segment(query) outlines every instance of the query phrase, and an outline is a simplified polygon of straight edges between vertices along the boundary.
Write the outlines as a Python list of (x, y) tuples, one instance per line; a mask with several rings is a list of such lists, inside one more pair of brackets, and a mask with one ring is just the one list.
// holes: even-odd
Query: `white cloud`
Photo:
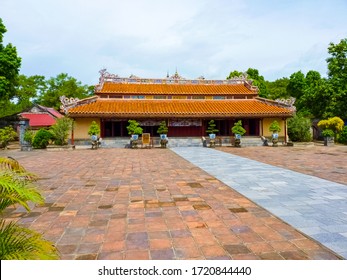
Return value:
[(325, 74), (325, 62), (328, 44), (332, 41), (336, 43), (347, 36), (346, 2), (342, 0), (297, 1), (215, 0), (178, 0), (174, 1), (158, 0), (133, 0), (129, 1), (113, 0), (65, 0), (59, 1), (45, 0), (2, 0), (0, 6), (1, 16), (8, 31), (5, 35), (5, 41), (14, 43), (22, 60), (22, 73), (27, 75), (40, 74), (50, 77), (64, 71), (85, 83), (96, 83), (98, 79), (98, 71), (103, 67), (107, 67), (109, 71), (124, 76), (132, 74), (145, 77), (164, 77), (167, 71), (174, 72), (176, 68), (185, 77), (194, 78), (202, 74), (207, 78), (225, 78), (231, 70), (246, 71), (249, 67), (258, 69), (265, 78), (271, 80), (285, 76), (302, 69), (317, 70)]

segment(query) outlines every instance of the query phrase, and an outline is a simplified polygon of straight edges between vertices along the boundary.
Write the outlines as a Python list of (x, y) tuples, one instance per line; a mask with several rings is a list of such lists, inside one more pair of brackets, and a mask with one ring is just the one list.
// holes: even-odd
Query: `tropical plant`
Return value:
[(128, 121), (129, 125), (127, 127), (128, 133), (129, 135), (138, 134), (138, 135), (142, 134), (143, 130), (139, 125), (139, 123), (135, 120), (130, 120)]
[(14, 129), (10, 126), (8, 126), (1, 129), (0, 130), (0, 148), (5, 148), (8, 146), (9, 142), (14, 140), (17, 135), (17, 134)]
[(242, 126), (242, 122), (240, 119), (238, 122), (234, 123), (234, 125), (231, 130), (232, 130), (232, 133), (236, 134), (234, 135), (238, 134), (242, 136), (243, 135), (247, 132), (246, 131)]
[(50, 127), (50, 133), (52, 134), (54, 142), (57, 145), (63, 145), (67, 144), (67, 139), (71, 130), (73, 126), (73, 120), (65, 116), (65, 117), (57, 119), (56, 123)]
[(41, 149), (45, 149), (49, 143), (53, 136), (52, 135), (48, 130), (44, 129), (40, 129), (35, 135), (33, 139), (32, 145), (34, 148)]
[(168, 128), (165, 121), (162, 121), (160, 124), (160, 125), (157, 131), (158, 134), (167, 134), (168, 132)]
[(100, 133), (100, 126), (94, 121), (93, 120), (90, 126), (88, 131), (88, 135), (99, 135)]
[(0, 212), (1, 216), (0, 221), (0, 260), (22, 260), (55, 259), (59, 259), (58, 251), (51, 242), (44, 239), (41, 234), (27, 228), (22, 227), (13, 221), (8, 222), (4, 219), (2, 214), (8, 206), (22, 205), (29, 213), (30, 209), (29, 202), (42, 204), (44, 201), (43, 197), (33, 183), (36, 176), (27, 172), (17, 161), (11, 158), (0, 158)]
[(220, 131), (216, 128), (216, 125), (214, 121), (215, 120), (210, 120), (208, 124), (208, 127), (206, 131), (209, 134), (215, 134)]

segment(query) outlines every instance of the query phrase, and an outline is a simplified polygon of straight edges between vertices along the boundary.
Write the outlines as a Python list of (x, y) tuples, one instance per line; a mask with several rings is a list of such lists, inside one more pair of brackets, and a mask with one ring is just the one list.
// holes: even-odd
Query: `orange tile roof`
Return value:
[(294, 112), (288, 108), (279, 106), (257, 99), (240, 99), (218, 100), (135, 100), (113, 99), (104, 99), (98, 98), (96, 101), (88, 104), (82, 104), (73, 108), (69, 109), (70, 116), (75, 117), (79, 116), (84, 117), (90, 116), (107, 117), (147, 117), (235, 117), (250, 117), (273, 116), (291, 116)]
[(258, 93), (256, 89), (251, 89), (242, 83), (234, 84), (166, 84), (145, 84), (119, 83), (105, 82), (100, 90), (96, 90), (96, 94), (133, 94), (140, 95), (138, 94), (149, 95), (147, 94), (154, 95), (234, 95), (243, 94), (257, 95)]

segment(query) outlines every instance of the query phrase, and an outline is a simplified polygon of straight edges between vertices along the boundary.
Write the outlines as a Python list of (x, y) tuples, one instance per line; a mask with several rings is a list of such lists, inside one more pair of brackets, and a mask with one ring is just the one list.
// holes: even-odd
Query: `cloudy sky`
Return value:
[(191, 79), (202, 75), (209, 79), (224, 79), (232, 70), (245, 71), (249, 68), (255, 68), (269, 81), (288, 76), (301, 69), (305, 74), (308, 70), (317, 70), (325, 77), (327, 66), (325, 61), (328, 56), (327, 49), (330, 42), (337, 43), (342, 39), (347, 37), (347, 0), (277, 0), (83, 0), (0, 0), (0, 17), (8, 30), (3, 41), (15, 45), (22, 60), (21, 74), (30, 75), (41, 74), (49, 78), (63, 72), (75, 77), (84, 84), (97, 84), (99, 76), (98, 70), (106, 67), (108, 71), (126, 78), (132, 74), (147, 78), (164, 78), (168, 71), (171, 76), (177, 70), (183, 77)]

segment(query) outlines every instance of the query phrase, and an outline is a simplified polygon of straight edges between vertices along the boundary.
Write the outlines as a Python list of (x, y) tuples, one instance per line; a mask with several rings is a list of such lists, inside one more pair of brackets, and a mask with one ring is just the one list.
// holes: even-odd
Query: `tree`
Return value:
[(287, 91), (287, 88), (289, 83), (289, 79), (285, 77), (283, 77), (283, 78), (275, 80), (276, 81), (272, 82), (267, 81), (265, 82), (268, 93), (267, 99), (268, 98), (273, 100), (278, 99), (286, 99), (290, 97), (290, 95)]
[[(263, 76), (259, 75), (259, 71), (257, 69), (249, 68), (248, 69), (245, 73), (248, 75), (248, 78), (252, 80), (253, 81), (253, 85), (258, 87), (259, 91), (259, 96), (262, 97), (267, 97), (267, 90), (265, 80)], [(230, 71), (229, 77), (228, 75), (227, 79), (231, 79), (235, 77), (239, 77), (243, 75), (244, 73), (235, 70), (231, 72)]]
[[(19, 226), (15, 221), (7, 222), (1, 215), (0, 222), (0, 260), (22, 260), (57, 259), (59, 258), (57, 250), (51, 242), (44, 239), (42, 235), (30, 229)], [(18, 204), (22, 206), (29, 212), (30, 210), (29, 202), (41, 204), (45, 201), (42, 196), (32, 182), (37, 178), (32, 174), (28, 173), (17, 161), (10, 158), (0, 158), (0, 214), (7, 208)]]
[(65, 116), (65, 117), (57, 119), (56, 123), (50, 127), (50, 133), (52, 134), (54, 142), (57, 145), (63, 145), (67, 144), (67, 139), (72, 128), (73, 124), (73, 120)]
[(35, 102), (38, 97), (42, 95), (43, 95), (46, 90), (46, 84), (45, 77), (43, 76), (37, 75), (26, 77), (28, 76), (23, 75), (19, 75), (18, 78), (18, 83), (16, 87), (16, 94), (15, 94), (17, 101), (15, 106), (19, 109), (16, 111), (22, 111), (32, 106), (32, 102)]
[(266, 98), (268, 95), (268, 91), (266, 85), (266, 83), (264, 77), (260, 75), (258, 70), (257, 69), (249, 68), (246, 72), (249, 78), (253, 80), (253, 85), (258, 87), (259, 91), (259, 96), (262, 97)]
[(306, 86), (305, 75), (300, 71), (293, 73), (290, 77), (289, 82), (287, 88), (287, 90), (290, 96), (294, 97), (297, 99), (301, 98), (303, 96), (305, 87)]
[(329, 101), (330, 101), (327, 110), (326, 116), (332, 117), (337, 115), (343, 118), (347, 118), (347, 59), (347, 38), (343, 39), (337, 44), (330, 43), (328, 48), (328, 52), (331, 56), (327, 58), (328, 68), (328, 81), (331, 95)]
[(19, 71), (21, 64), (21, 59), (22, 58), (18, 57), (16, 48), (10, 43), (5, 46), (3, 44), (3, 37), (7, 30), (0, 17), (0, 106), (4, 107), (3, 106), (10, 101), (9, 100), (15, 96), (15, 88), (17, 81)]
[(91, 86), (84, 85), (79, 81), (65, 73), (61, 73), (54, 78), (50, 78), (46, 83), (47, 89), (43, 93), (43, 94), (39, 96), (37, 102), (42, 105), (48, 107), (52, 107), (58, 110), (61, 104), (60, 99), (61, 96), (65, 96), (69, 98), (72, 97), (82, 99), (92, 95), (93, 93), (93, 87)]

